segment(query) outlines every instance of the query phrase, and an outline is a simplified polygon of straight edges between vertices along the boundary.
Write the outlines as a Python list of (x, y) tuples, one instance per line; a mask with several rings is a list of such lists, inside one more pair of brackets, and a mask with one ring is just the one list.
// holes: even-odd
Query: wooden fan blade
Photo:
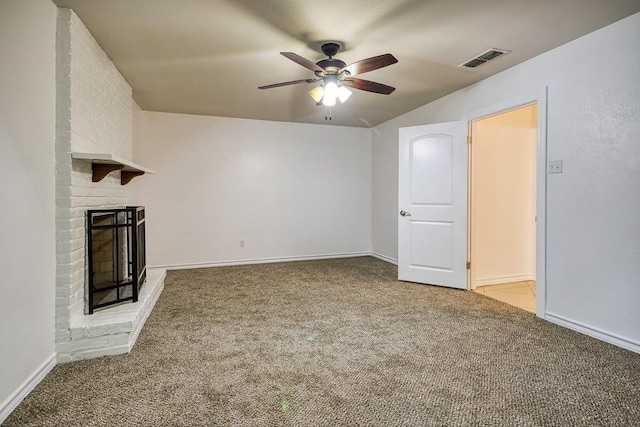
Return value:
[(338, 73), (339, 74), (346, 71), (351, 75), (361, 74), (378, 69), (391, 65), (398, 62), (398, 61), (393, 55), (389, 54), (379, 55), (380, 56), (373, 57), (358, 61), (347, 66), (339, 70)]
[(294, 53), (290, 52), (279, 52), (284, 56), (294, 62), (312, 71), (321, 73), (325, 74), (325, 70), (313, 62)]
[(376, 93), (388, 95), (395, 91), (395, 88), (390, 86), (375, 82), (356, 78), (347, 78), (342, 81), (343, 85), (356, 89)]
[(267, 89), (285, 86), (297, 84), (302, 83), (311, 83), (321, 80), (319, 79), (303, 79), (299, 80), (291, 81), (261, 86), (257, 88), (260, 89)]

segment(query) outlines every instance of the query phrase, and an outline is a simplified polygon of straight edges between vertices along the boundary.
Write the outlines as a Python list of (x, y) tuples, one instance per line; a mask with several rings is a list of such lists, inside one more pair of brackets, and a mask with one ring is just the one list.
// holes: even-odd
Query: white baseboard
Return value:
[(0, 405), (0, 425), (22, 401), (44, 378), (56, 365), (56, 354), (54, 353), (37, 368), (26, 381), (3, 402)]
[(515, 275), (501, 276), (490, 278), (476, 279), (474, 285), (477, 286), (483, 286), (516, 282), (525, 281), (536, 281), (535, 275), (531, 274), (522, 274), (520, 275)]
[(396, 265), (398, 265), (398, 260), (378, 253), (372, 252), (370, 252), (369, 255), (376, 258), (389, 263)]
[(578, 322), (573, 321), (562, 316), (555, 315), (547, 312), (545, 316), (545, 320), (592, 337), (631, 351), (640, 354), (640, 343), (621, 337), (609, 333)]
[(239, 260), (220, 261), (214, 262), (193, 263), (179, 264), (173, 264), (153, 266), (147, 268), (164, 268), (168, 270), (190, 269), (216, 267), (255, 264), (289, 262), (326, 259), (345, 258), (368, 256), (372, 256), (371, 252), (351, 252), (349, 253), (327, 254), (316, 255), (294, 256), (284, 257), (262, 258)]

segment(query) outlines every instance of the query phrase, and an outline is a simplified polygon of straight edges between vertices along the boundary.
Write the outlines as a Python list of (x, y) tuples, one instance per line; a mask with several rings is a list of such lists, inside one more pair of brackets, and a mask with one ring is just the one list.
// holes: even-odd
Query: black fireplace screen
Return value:
[(144, 207), (125, 207), (127, 208), (92, 210), (87, 211), (88, 224), (87, 231), (88, 253), (88, 313), (92, 314), (95, 309), (127, 301), (138, 302), (138, 293), (146, 277), (145, 228), (145, 214)]

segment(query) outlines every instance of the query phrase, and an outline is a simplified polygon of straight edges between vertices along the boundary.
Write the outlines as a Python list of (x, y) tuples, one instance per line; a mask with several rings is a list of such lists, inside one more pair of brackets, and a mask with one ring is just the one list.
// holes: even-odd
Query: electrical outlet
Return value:
[(548, 173), (551, 174), (562, 173), (563, 171), (563, 160), (550, 160), (548, 164)]
[(240, 247), (245, 247), (245, 240), (240, 240)]

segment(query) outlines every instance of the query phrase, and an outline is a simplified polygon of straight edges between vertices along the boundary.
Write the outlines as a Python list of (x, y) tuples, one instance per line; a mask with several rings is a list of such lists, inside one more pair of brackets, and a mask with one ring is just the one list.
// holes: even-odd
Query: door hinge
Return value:
[(467, 137), (467, 143), (470, 145), (472, 142), (472, 138), (469, 134)]
[(471, 262), (469, 261), (467, 261), (466, 264), (466, 269), (469, 270), (470, 270), (471, 266)]

